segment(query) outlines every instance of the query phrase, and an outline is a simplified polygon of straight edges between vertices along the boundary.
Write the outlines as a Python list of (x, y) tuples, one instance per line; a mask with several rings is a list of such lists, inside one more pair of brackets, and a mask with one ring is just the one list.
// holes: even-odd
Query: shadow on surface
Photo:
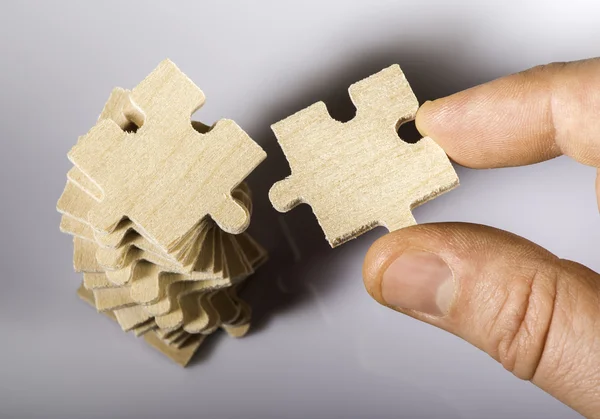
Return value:
[[(341, 121), (349, 121), (356, 113), (348, 94), (348, 86), (395, 63), (400, 65), (420, 102), (447, 95), (483, 81), (475, 79), (469, 75), (482, 75), (477, 69), (473, 69), (462, 56), (465, 52), (453, 39), (465, 38), (463, 34), (440, 38), (434, 46), (404, 39), (402, 44), (391, 42), (387, 45), (374, 46), (366, 51), (358, 51), (355, 58), (334, 68), (323, 68), (323, 73), (318, 75), (319, 83), (311, 83), (310, 74), (306, 80), (298, 80), (299, 85), (322, 85), (324, 72), (327, 88), (308, 89), (286, 102), (274, 103), (271, 109), (265, 109), (264, 120), (256, 125), (265, 129), (249, 134), (263, 146), (268, 156), (267, 160), (255, 170), (248, 180), (253, 192), (255, 206), (250, 232), (269, 252), (270, 260), (248, 283), (242, 294), (253, 307), (253, 330), (258, 331), (265, 327), (273, 316), (302, 304), (311, 296), (306, 290), (306, 284), (310, 279), (310, 274), (328, 259), (337, 257), (340, 252), (330, 248), (309, 206), (302, 205), (286, 214), (280, 214), (275, 211), (268, 200), (268, 191), (272, 185), (290, 174), (289, 165), (271, 130), (270, 125), (320, 100), (324, 101), (332, 117)], [(398, 132), (409, 142), (415, 142), (420, 138), (413, 122), (402, 126)], [(335, 283), (344, 279), (337, 276), (329, 276), (321, 288), (327, 292), (335, 288)]]

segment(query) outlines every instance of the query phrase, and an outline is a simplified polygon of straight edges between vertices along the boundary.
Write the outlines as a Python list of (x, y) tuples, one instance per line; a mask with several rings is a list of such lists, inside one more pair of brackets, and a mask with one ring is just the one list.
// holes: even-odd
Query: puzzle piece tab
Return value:
[(135, 121), (139, 128), (134, 132), (127, 132), (112, 119), (101, 119), (70, 151), (69, 160), (98, 186), (104, 198), (88, 213), (88, 221), (95, 230), (110, 233), (124, 217), (128, 217), (149, 237), (162, 248), (170, 249), (204, 217), (209, 216), (225, 231), (236, 234), (245, 230), (249, 222), (248, 212), (232, 198), (231, 192), (267, 155), (234, 121), (221, 120), (206, 134), (199, 133), (192, 127), (190, 115), (204, 104), (204, 94), (171, 61), (165, 60), (130, 93), (131, 105), (136, 108), (124, 111), (144, 120)]
[(398, 138), (397, 130), (401, 124), (415, 118), (418, 102), (399, 66), (394, 65), (351, 86), (349, 92), (357, 111), (354, 120), (342, 123), (331, 118), (324, 103), (319, 102), (273, 125), (273, 129), (291, 167), (291, 175), (273, 186), (269, 194), (271, 202), (278, 211), (285, 212), (304, 202), (311, 206), (331, 246), (335, 247), (379, 225), (384, 226), (390, 231), (415, 224), (411, 209), (457, 186), (458, 178), (444, 151), (430, 138), (424, 138), (414, 144), (407, 143)]
[(58, 211), (62, 213), (61, 230), (74, 236), (74, 268), (83, 274), (83, 287), (77, 293), (98, 310), (117, 321), (123, 330), (143, 337), (145, 341), (182, 365), (186, 364), (206, 336), (222, 327), (230, 336), (239, 337), (246, 333), (250, 323), (250, 307), (234, 293), (266, 258), (266, 252), (244, 230), (252, 210), (251, 191), (242, 180), (265, 156), (264, 151), (231, 121), (221, 121), (212, 127), (190, 120), (191, 115), (204, 101), (204, 94), (169, 61), (165, 61), (134, 90), (114, 89), (105, 105), (96, 125), (73, 149), (69, 155), (75, 166), (69, 171), (67, 185), (57, 204)]

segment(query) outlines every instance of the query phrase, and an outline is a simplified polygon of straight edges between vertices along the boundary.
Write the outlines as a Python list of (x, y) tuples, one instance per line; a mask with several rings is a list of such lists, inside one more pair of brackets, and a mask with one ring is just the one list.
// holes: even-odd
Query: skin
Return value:
[[(461, 223), (441, 223), (415, 226), (393, 232), (376, 241), (366, 255), (363, 272), (366, 289), (375, 300), (393, 309), (457, 335), (489, 354), (517, 377), (531, 382), (588, 418), (600, 419), (600, 275), (578, 263), (563, 259), (524, 238), (491, 227)], [(527, 165), (566, 155), (585, 165), (600, 168), (600, 58), (576, 62), (550, 64), (505, 77), (423, 105), (417, 114), (416, 123), (420, 132), (435, 139), (455, 162), (470, 168), (492, 168)], [(388, 304), (382, 294), (382, 280), (385, 270), (408, 249), (418, 249), (438, 255), (452, 270), (455, 291), (442, 315), (433, 315)], [(596, 182), (595, 191), (600, 205), (600, 172)]]

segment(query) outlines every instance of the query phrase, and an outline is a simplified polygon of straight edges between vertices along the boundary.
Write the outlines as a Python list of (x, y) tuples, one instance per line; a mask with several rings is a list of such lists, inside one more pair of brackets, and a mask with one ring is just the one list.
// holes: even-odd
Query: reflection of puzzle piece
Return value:
[(144, 116), (136, 133), (128, 133), (112, 120), (102, 120), (75, 145), (69, 154), (70, 160), (99, 187), (105, 198), (88, 213), (88, 220), (95, 230), (109, 233), (115, 229), (123, 217), (127, 217), (143, 230), (142, 234), (164, 249), (169, 250), (204, 217), (209, 216), (225, 231), (236, 234), (244, 231), (249, 222), (248, 212), (231, 198), (230, 192), (266, 157), (264, 151), (245, 134), (233, 121), (220, 120), (207, 135), (196, 132), (190, 122), (190, 115), (204, 103), (204, 95), (172, 62), (165, 60), (132, 91), (130, 96), (136, 111)]
[(444, 151), (430, 138), (424, 138), (415, 144), (408, 144), (398, 138), (397, 130), (399, 125), (415, 118), (418, 102), (399, 66), (395, 65), (349, 87), (349, 92), (357, 111), (354, 119), (344, 124), (331, 118), (324, 103), (319, 102), (272, 126), (291, 167), (291, 175), (273, 186), (269, 195), (276, 210), (286, 212), (301, 203), (309, 203), (330, 244), (335, 247), (378, 225), (395, 230), (415, 223), (411, 209), (458, 185), (458, 178)]

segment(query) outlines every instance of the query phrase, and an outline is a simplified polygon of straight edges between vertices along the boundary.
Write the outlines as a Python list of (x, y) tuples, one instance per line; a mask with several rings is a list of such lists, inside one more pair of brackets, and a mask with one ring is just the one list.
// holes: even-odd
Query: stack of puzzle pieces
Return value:
[(181, 365), (187, 364), (206, 336), (221, 328), (233, 337), (243, 336), (249, 328), (250, 308), (238, 295), (239, 288), (266, 258), (266, 251), (246, 233), (252, 209), (251, 193), (244, 180), (267, 155), (233, 121), (222, 120), (211, 127), (190, 120), (191, 114), (204, 104), (204, 94), (172, 62), (165, 60), (133, 90), (114, 89), (95, 126), (79, 140), (68, 155), (74, 166), (68, 173), (66, 187), (56, 207), (62, 215), (61, 231), (74, 236), (74, 268), (84, 276), (78, 295), (98, 309), (116, 320), (124, 331), (130, 331)]

